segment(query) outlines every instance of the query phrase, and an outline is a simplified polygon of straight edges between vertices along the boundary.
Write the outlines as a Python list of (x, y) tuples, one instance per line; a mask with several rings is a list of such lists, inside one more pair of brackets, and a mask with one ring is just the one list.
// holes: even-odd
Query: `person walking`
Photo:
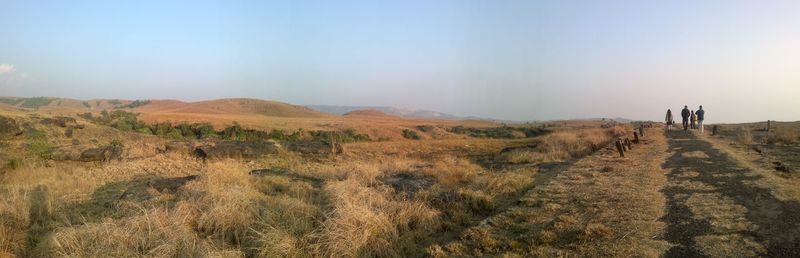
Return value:
[(688, 105), (685, 105), (684, 109), (681, 111), (682, 123), (685, 132), (688, 128), (688, 121), (690, 114), (690, 112), (688, 108)]
[(691, 129), (696, 129), (696, 116), (694, 110), (692, 110), (690, 116), (691, 125)]
[(673, 117), (672, 113), (670, 109), (667, 110), (665, 121), (667, 125), (667, 130), (671, 130), (671, 128), (674, 123)]
[(704, 111), (702, 105), (701, 106), (700, 104), (699, 109), (695, 114), (697, 116), (698, 126), (697, 124), (700, 133), (703, 133), (703, 127), (704, 115)]

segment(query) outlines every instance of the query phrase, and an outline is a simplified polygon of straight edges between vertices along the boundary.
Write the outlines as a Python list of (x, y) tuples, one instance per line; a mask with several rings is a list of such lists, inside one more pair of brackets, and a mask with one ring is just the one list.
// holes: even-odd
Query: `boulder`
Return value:
[(528, 151), (535, 152), (537, 149), (538, 143), (532, 143), (534, 144), (530, 144), (521, 146), (515, 146), (507, 147), (503, 148), (500, 152), (501, 154), (518, 151)]
[(165, 144), (165, 149), (167, 152), (184, 153), (189, 153), (193, 149), (192, 148), (189, 143), (186, 142), (172, 141)]
[(412, 195), (418, 191), (426, 189), (433, 185), (437, 180), (431, 176), (405, 172), (400, 172), (402, 173), (398, 173), (386, 176), (381, 177), (378, 179), (385, 184), (391, 186), (396, 192), (400, 193), (404, 193)]
[(41, 124), (46, 125), (56, 125), (60, 127), (66, 127), (69, 125), (73, 125), (77, 124), (75, 119), (70, 117), (56, 116), (57, 117), (49, 118), (45, 118), (41, 120)]
[(208, 158), (242, 158), (249, 159), (261, 157), (265, 155), (277, 153), (277, 148), (274, 143), (260, 141), (256, 142), (223, 141), (212, 146), (203, 146), (198, 148), (205, 152)]
[(11, 136), (13, 136), (21, 134), (22, 132), (19, 127), (17, 123), (14, 119), (2, 116), (0, 116), (0, 137)]
[(53, 160), (60, 161), (68, 160), (75, 161), (80, 160), (81, 154), (81, 152), (75, 149), (67, 148), (58, 148), (52, 150), (50, 158)]
[(107, 145), (102, 147), (87, 149), (81, 152), (79, 160), (87, 162), (90, 161), (101, 161), (105, 162), (114, 159), (120, 159), (123, 151), (123, 147), (118, 145)]
[(268, 168), (252, 170), (249, 175), (257, 177), (274, 176), (281, 176), (286, 177), (293, 181), (300, 181), (308, 183), (315, 187), (319, 187), (323, 185), (324, 180), (315, 177), (298, 174), (298, 173), (285, 168), (277, 167), (271, 167), (273, 168)]
[(291, 151), (297, 152), (303, 154), (326, 155), (343, 153), (343, 149), (341, 145), (337, 143), (333, 143), (326, 141), (300, 141), (296, 142), (292, 142), (287, 145), (287, 149)]
[(189, 182), (197, 179), (198, 175), (188, 175), (190, 176), (165, 178), (161, 177), (144, 177), (133, 180), (127, 186), (119, 195), (118, 199), (122, 200), (140, 202), (147, 201), (155, 198), (162, 194), (175, 194), (181, 187)]

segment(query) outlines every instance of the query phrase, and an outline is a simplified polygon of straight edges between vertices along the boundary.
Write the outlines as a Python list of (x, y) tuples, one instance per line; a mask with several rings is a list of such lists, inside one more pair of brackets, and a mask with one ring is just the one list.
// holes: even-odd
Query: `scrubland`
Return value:
[[(64, 136), (63, 128), (33, 123), (32, 128), (41, 135), (22, 134), (2, 140), (4, 164), (0, 186), (0, 251), (1, 256), (44, 257), (143, 256), (166, 257), (415, 257), (436, 254), (436, 247), (459, 239), (464, 231), (515, 205), (523, 194), (537, 186), (536, 178), (541, 165), (572, 160), (586, 156), (626, 130), (623, 125), (611, 126), (598, 122), (591, 125), (553, 127), (552, 132), (533, 137), (503, 139), (481, 138), (452, 134), (447, 137), (434, 137), (422, 130), (420, 140), (406, 139), (345, 143), (341, 154), (320, 156), (302, 154), (281, 149), (276, 153), (253, 159), (211, 159), (204, 163), (188, 153), (157, 152), (168, 140), (158, 136), (122, 131), (106, 126), (93, 124), (79, 118), (78, 122), (87, 126), (70, 137)], [(116, 141), (125, 146), (124, 158), (103, 162), (53, 161), (41, 150), (75, 143), (101, 145)], [(28, 116), (16, 115), (22, 121), (28, 121)]]

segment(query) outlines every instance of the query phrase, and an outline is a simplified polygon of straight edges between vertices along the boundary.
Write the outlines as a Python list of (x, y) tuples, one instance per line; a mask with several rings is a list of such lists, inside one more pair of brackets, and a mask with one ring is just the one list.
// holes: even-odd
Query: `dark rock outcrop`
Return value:
[(190, 153), (192, 149), (192, 148), (189, 143), (176, 141), (172, 141), (167, 143), (166, 142), (165, 149), (167, 152), (184, 153)]
[(2, 116), (0, 116), (0, 137), (14, 136), (22, 133), (17, 123), (14, 119)]
[(316, 187), (320, 187), (324, 182), (322, 179), (310, 176), (302, 175), (288, 169), (279, 167), (274, 167), (270, 168), (252, 170), (249, 175), (258, 177), (271, 176), (282, 176), (287, 177), (294, 181), (299, 181), (306, 182)]
[(248, 142), (228, 141), (224, 141), (212, 146), (203, 146), (198, 148), (205, 152), (208, 158), (242, 158), (249, 159), (261, 157), (265, 155), (277, 153), (277, 148), (273, 143), (267, 142)]
[(69, 117), (57, 116), (58, 117), (49, 118), (45, 118), (41, 120), (41, 124), (46, 125), (56, 125), (60, 127), (66, 127), (69, 125), (75, 125), (77, 121), (73, 118)]
[(87, 149), (81, 152), (79, 160), (87, 162), (90, 161), (101, 161), (106, 162), (115, 159), (120, 159), (123, 151), (123, 147), (118, 145), (107, 145), (102, 147)]
[(412, 173), (403, 172), (381, 177), (378, 179), (385, 184), (390, 186), (397, 192), (412, 195), (420, 190), (426, 189), (433, 185), (437, 181), (434, 177), (425, 175), (421, 175)]
[[(195, 180), (199, 177), (196, 175), (188, 175), (190, 176), (166, 178), (158, 177), (143, 178), (130, 182), (129, 186), (119, 195), (118, 199), (121, 200), (142, 202), (152, 199), (158, 196), (158, 194), (173, 194), (177, 192), (179, 188), (191, 181)], [(155, 190), (155, 192), (149, 190), (151, 189)]]
[(327, 141), (299, 141), (297, 142), (292, 142), (287, 145), (287, 149), (291, 151), (297, 152), (303, 154), (323, 155), (338, 154), (343, 153), (343, 149), (341, 145), (337, 143), (331, 143)]

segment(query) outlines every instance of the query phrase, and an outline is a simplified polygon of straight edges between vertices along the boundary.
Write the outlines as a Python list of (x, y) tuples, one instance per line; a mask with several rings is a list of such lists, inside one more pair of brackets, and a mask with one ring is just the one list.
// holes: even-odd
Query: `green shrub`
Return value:
[(203, 139), (212, 138), (218, 138), (218, 136), (215, 131), (212, 125), (210, 124), (197, 124), (196, 127), (198, 136)]
[(183, 140), (184, 138), (182, 132), (178, 130), (173, 130), (169, 132), (165, 135), (165, 136), (171, 139), (178, 140)]
[(117, 108), (134, 108), (146, 105), (150, 103), (150, 100), (136, 100), (126, 105), (124, 105), (116, 107)]
[(407, 139), (418, 140), (422, 139), (421, 138), (421, 137), (416, 131), (409, 129), (403, 129), (403, 137)]
[(110, 142), (110, 144), (111, 146), (124, 147), (124, 145), (121, 140), (117, 139), (115, 139)]
[(336, 142), (343, 143), (366, 141), (371, 140), (369, 136), (365, 134), (359, 134), (353, 129), (346, 129), (343, 131), (310, 131), (311, 138), (314, 140), (328, 141), (332, 139)]
[(9, 159), (4, 166), (5, 169), (10, 170), (14, 170), (18, 168), (21, 164), (21, 162), (17, 159)]
[(28, 108), (37, 109), (40, 107), (48, 105), (53, 101), (53, 99), (44, 97), (36, 97), (32, 98), (25, 98), (24, 101), (21, 106), (25, 108)]
[(28, 148), (30, 153), (34, 156), (44, 159), (49, 159), (51, 156), (52, 148), (48, 141), (46, 133), (42, 131), (33, 131), (28, 137)]

